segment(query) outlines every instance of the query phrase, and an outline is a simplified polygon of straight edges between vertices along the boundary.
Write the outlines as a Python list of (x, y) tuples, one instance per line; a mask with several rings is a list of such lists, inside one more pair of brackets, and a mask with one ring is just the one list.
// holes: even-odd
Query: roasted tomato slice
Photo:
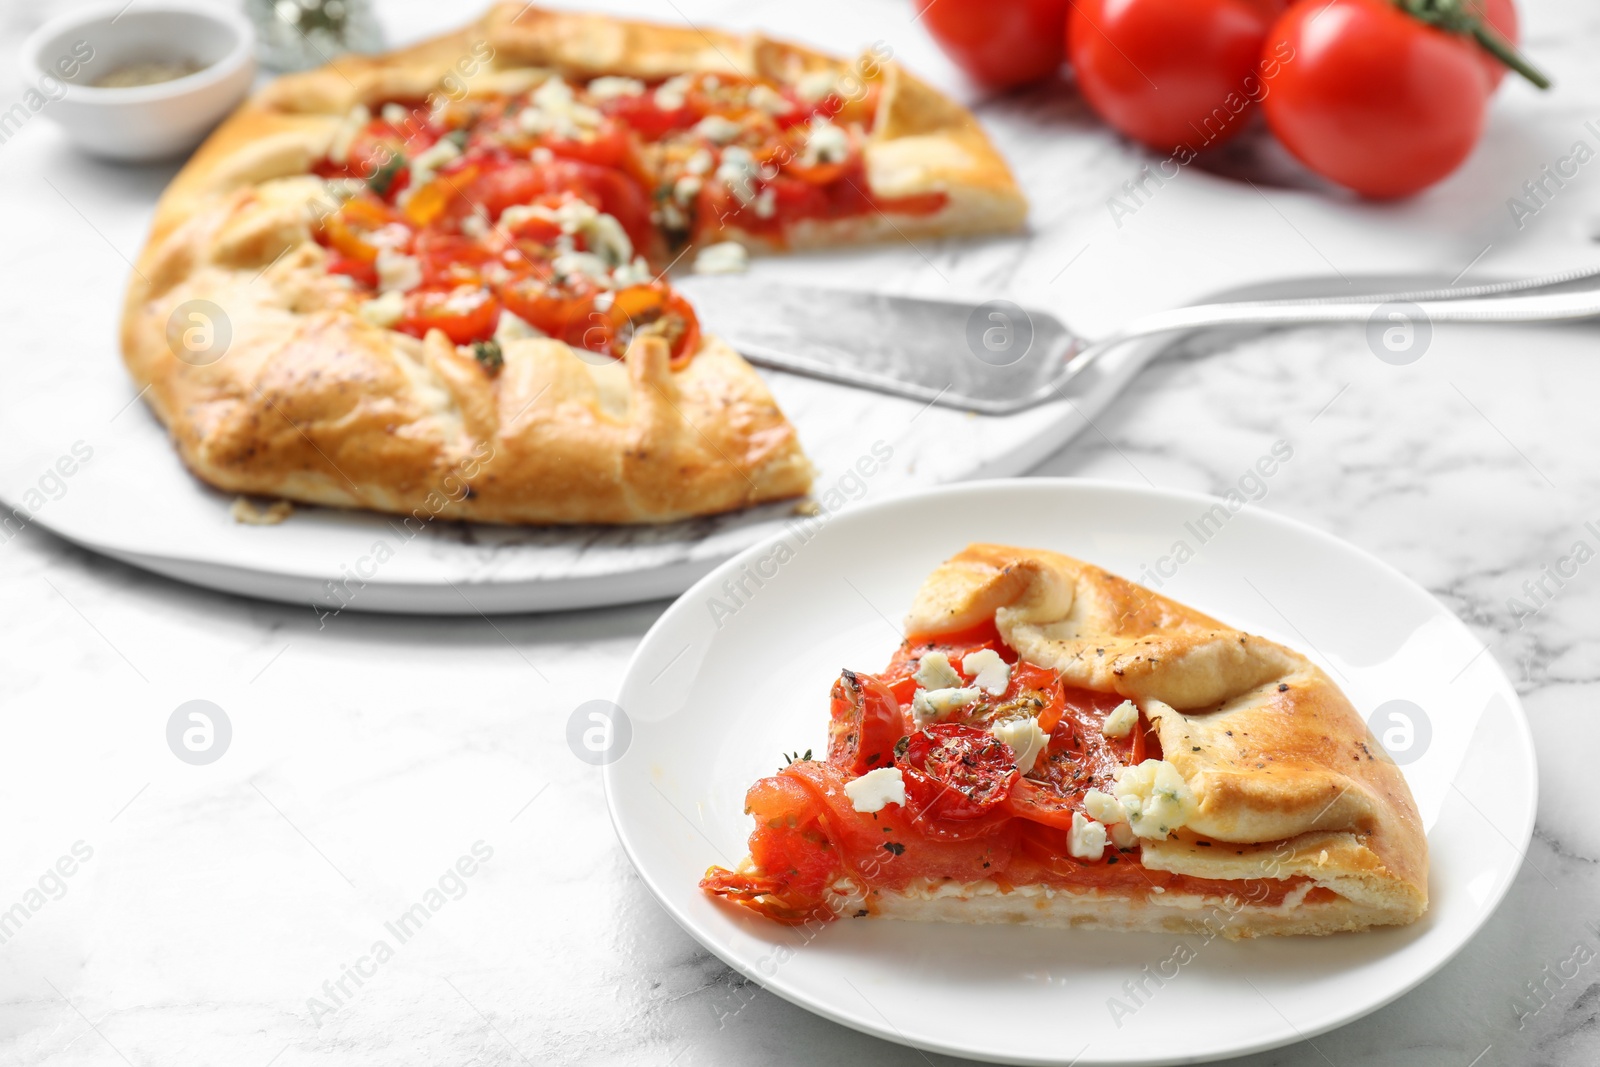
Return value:
[(432, 329), (440, 329), (457, 345), (492, 338), (499, 320), (500, 304), (488, 290), (464, 284), (452, 289), (416, 289), (406, 295), (404, 315), (395, 328), (412, 336), (423, 337)]
[(840, 853), (820, 827), (818, 819), (826, 810), (803, 781), (785, 773), (756, 781), (747, 794), (745, 810), (755, 818), (757, 826), (749, 842), (753, 870), (734, 871), (713, 866), (701, 882), (701, 888), (777, 921), (793, 923), (835, 917), (820, 903), (825, 888), (843, 872)]
[(518, 279), (500, 289), (500, 295), (508, 310), (548, 335), (572, 345), (584, 346), (584, 333), (604, 324), (604, 318), (594, 311), (594, 290), (559, 285), (533, 274)]
[(329, 274), (340, 274), (349, 276), (361, 285), (369, 289), (375, 289), (379, 282), (374, 260), (363, 260), (352, 258), (339, 251), (331, 251), (328, 256), (326, 268)]
[(943, 651), (953, 663), (959, 663), (967, 655), (985, 648), (996, 650), (1010, 663), (1016, 660), (1015, 653), (1005, 646), (993, 622), (989, 621), (970, 629), (946, 634), (910, 637), (896, 652), (882, 677), (903, 704), (910, 703), (917, 685), (912, 677), (919, 667), (922, 657), (933, 651)]
[(461, 285), (479, 285), (482, 281), (482, 268), (497, 257), (481, 243), (470, 238), (428, 230), (419, 234), (415, 242), (415, 255), (420, 261), (423, 287), (449, 289)]
[(602, 330), (587, 331), (583, 340), (585, 347), (607, 351), (621, 359), (635, 337), (647, 332), (658, 334), (668, 343), (674, 364), (682, 365), (699, 346), (700, 333), (697, 317), (687, 301), (664, 283), (653, 282), (624, 288), (616, 293), (609, 308), (603, 314)]
[(624, 124), (608, 118), (591, 136), (581, 139), (570, 139), (553, 136), (542, 137), (540, 143), (558, 157), (619, 171), (639, 182), (649, 183), (649, 173), (640, 157), (638, 136)]
[(1024, 779), (1018, 782), (1006, 802), (1010, 812), (1020, 818), (1065, 830), (1071, 830), (1074, 811), (1082, 811), (1081, 802), (1035, 784)]
[(637, 253), (650, 255), (656, 234), (650, 220), (651, 200), (636, 180), (616, 170), (577, 160), (559, 158), (543, 164), (522, 160), (497, 160), (485, 158), (474, 162), (475, 176), (462, 193), (467, 204), (484, 209), (491, 219), (498, 219), (508, 206), (530, 204), (563, 194), (577, 195), (603, 212), (615, 217), (629, 236)]
[(882, 681), (875, 677), (846, 670), (834, 684), (832, 692), (828, 761), (856, 776), (876, 768), (892, 766), (895, 761), (893, 749), (900, 738), (906, 735), (906, 726), (902, 709), (896, 697)]
[(702, 115), (686, 105), (671, 109), (664, 109), (658, 106), (653, 93), (647, 92), (639, 95), (621, 96), (604, 101), (599, 105), (602, 112), (618, 120), (647, 140), (655, 141), (676, 130), (689, 128), (697, 123)]
[(903, 756), (898, 761), (904, 776), (908, 807), (914, 817), (961, 821), (981, 818), (1004, 804), (1019, 780), (1015, 754), (1009, 746), (986, 732), (961, 724), (943, 723), (929, 726), (911, 735)]

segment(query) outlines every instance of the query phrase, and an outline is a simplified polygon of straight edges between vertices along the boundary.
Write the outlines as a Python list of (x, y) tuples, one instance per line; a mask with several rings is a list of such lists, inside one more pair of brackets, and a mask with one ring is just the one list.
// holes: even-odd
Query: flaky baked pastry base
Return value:
[(1007, 893), (991, 891), (988, 884), (949, 885), (944, 895), (931, 897), (921, 892), (877, 892), (871, 898), (872, 917), (925, 922), (1026, 925), (1056, 928), (1102, 929), (1126, 932), (1171, 932), (1238, 940), (1264, 936), (1321, 935), (1355, 931), (1403, 922), (1390, 908), (1339, 898), (1308, 903), (1291, 895), (1280, 905), (1253, 905), (1239, 897), (1170, 893), (1141, 896), (1110, 890), (1071, 890), (1022, 885)]
[[(127, 295), (121, 333), (125, 363), (194, 475), (229, 492), (412, 515), (505, 523), (659, 523), (803, 495), (813, 476), (796, 434), (758, 375), (726, 345), (711, 337), (684, 370), (673, 370), (659, 341), (640, 341), (620, 364), (543, 339), (507, 343), (504, 370), (492, 379), (439, 335), (422, 341), (368, 324), (355, 315), (353, 294), (329, 279), (310, 224), (323, 184), (307, 173), (329, 148), (352, 107), (438, 93), (462, 57), (492, 49), (493, 61), (463, 80), (467, 94), (523, 91), (553, 72), (576, 78), (603, 73), (658, 78), (686, 72), (730, 70), (784, 78), (824, 69), (850, 72), (851, 63), (768, 39), (543, 10), (512, 2), (494, 8), (474, 26), (382, 57), (343, 56), (330, 68), (279, 78), (222, 125), (176, 177), (161, 200)], [(800, 226), (790, 246), (824, 246), (878, 238), (1015, 229), (1026, 209), (1008, 170), (968, 113), (888, 62), (872, 75), (884, 82), (879, 114), (866, 154), (873, 193), (888, 197), (943, 191), (949, 203), (934, 215), (890, 221), (879, 216)], [(166, 336), (173, 312), (192, 299), (222, 307), (233, 335), (224, 357), (204, 367), (176, 358)], [(762, 245), (751, 235), (730, 231), (717, 236)]]

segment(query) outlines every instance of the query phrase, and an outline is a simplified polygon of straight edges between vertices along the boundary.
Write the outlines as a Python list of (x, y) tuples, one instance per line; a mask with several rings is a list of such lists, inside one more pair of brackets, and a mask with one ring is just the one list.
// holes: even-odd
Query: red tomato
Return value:
[(892, 766), (895, 761), (893, 749), (898, 740), (908, 733), (899, 701), (882, 681), (869, 675), (857, 674), (846, 670), (833, 686), (828, 761), (858, 776), (876, 768)]
[(1068, 18), (1067, 47), (1079, 89), (1096, 112), (1118, 131), (1159, 151), (1171, 151), (1185, 146), (1193, 152), (1235, 136), (1247, 125), (1251, 106), (1270, 90), (1258, 72), (1263, 44), (1276, 13), (1264, 0), (1075, 0)]
[(548, 163), (482, 157), (472, 163), (480, 173), (465, 191), (464, 199), (468, 206), (480, 206), (495, 220), (509, 206), (531, 204), (542, 198), (567, 193), (575, 194), (617, 219), (629, 236), (639, 254), (650, 254), (655, 233), (650, 217), (650, 199), (638, 183), (616, 170), (582, 161), (558, 158)]
[(606, 100), (599, 105), (601, 112), (617, 119), (649, 141), (655, 141), (675, 130), (688, 128), (696, 124), (702, 116), (686, 105), (672, 110), (664, 110), (656, 105), (653, 92), (636, 95), (625, 95)]
[(982, 817), (1004, 803), (1019, 780), (1014, 751), (1002, 741), (974, 727), (953, 723), (938, 723), (912, 734), (901, 764), (909, 811), (918, 819), (972, 820)]
[(352, 258), (336, 250), (329, 253), (326, 269), (331, 274), (340, 274), (347, 275), (366, 288), (375, 289), (379, 283), (374, 260), (365, 260)]
[(420, 262), (423, 287), (450, 289), (457, 285), (481, 285), (480, 271), (483, 265), (495, 258), (492, 252), (476, 241), (470, 238), (424, 230), (414, 240), (414, 253)]
[(1267, 50), (1287, 48), (1294, 59), (1284, 62), (1263, 102), (1268, 124), (1284, 145), (1312, 170), (1369, 198), (1394, 198), (1413, 194), (1452, 173), (1471, 152), (1482, 131), (1489, 91), (1479, 47), (1470, 39), (1427, 26), (1385, 0), (1330, 0), (1294, 6), (1272, 29)]
[(1007, 809), (1019, 818), (1064, 830), (1071, 830), (1074, 813), (1082, 810), (1080, 802), (1075, 797), (1065, 796), (1022, 779), (1016, 785), (1007, 800)]
[(1070, 0), (916, 0), (920, 19), (948, 57), (975, 81), (989, 88), (1005, 89), (1036, 81), (1057, 71), (1063, 60), (1062, 36)]
[(607, 351), (619, 358), (623, 357), (638, 332), (648, 327), (655, 327), (668, 342), (674, 362), (680, 365), (698, 349), (700, 336), (697, 317), (688, 302), (663, 282), (653, 282), (629, 287), (616, 291), (608, 310), (591, 314), (594, 324), (584, 332), (583, 346), (599, 351)]
[(583, 334), (594, 324), (593, 292), (558, 287), (538, 277), (524, 276), (501, 288), (498, 293), (509, 311), (548, 335), (575, 346), (585, 347)]
[(490, 292), (470, 286), (463, 286), (452, 290), (436, 289), (416, 289), (406, 295), (404, 315), (395, 328), (399, 331), (421, 338), (431, 329), (440, 329), (457, 345), (492, 338), (498, 322), (501, 307)]

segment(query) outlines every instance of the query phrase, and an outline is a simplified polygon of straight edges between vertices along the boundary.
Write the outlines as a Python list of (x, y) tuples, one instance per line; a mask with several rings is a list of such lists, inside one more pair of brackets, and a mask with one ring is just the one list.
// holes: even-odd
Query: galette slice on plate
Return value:
[(794, 761), (749, 789), (745, 807), (756, 819), (749, 856), (736, 871), (713, 866), (701, 883), (706, 891), (769, 918), (792, 923), (855, 917), (1217, 933), (1230, 938), (1351, 931), (1415, 921), (1427, 908), (1428, 845), (1409, 786), (1346, 697), (1323, 671), (1298, 652), (1240, 631), (1089, 564), (1048, 551), (976, 543), (941, 565), (925, 580), (906, 622), (907, 639), (881, 674), (845, 670), (833, 687), (827, 756)]

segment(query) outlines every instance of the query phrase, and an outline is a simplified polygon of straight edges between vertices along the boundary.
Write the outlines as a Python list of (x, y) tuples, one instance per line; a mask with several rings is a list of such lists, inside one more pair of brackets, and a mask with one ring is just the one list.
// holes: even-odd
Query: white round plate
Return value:
[[(622, 843), (654, 895), (691, 934), (728, 964), (778, 995), (846, 1026), (923, 1049), (995, 1062), (1025, 1064), (1165, 1064), (1203, 1061), (1285, 1045), (1356, 1019), (1410, 990), (1453, 956), (1489, 917), (1516, 875), (1535, 820), (1536, 768), (1530, 733), (1510, 681), (1463, 625), (1414, 582), (1357, 549), (1301, 524), (1246, 506), (1202, 543), (1191, 525), (1219, 501), (1203, 496), (1084, 481), (1032, 479), (964, 484), (856, 509), (823, 524), (808, 540), (798, 528), (785, 534), (790, 553), (759, 545), (712, 571), (667, 611), (647, 635), (627, 671), (617, 699), (632, 731), (613, 735), (619, 756), (604, 769), (608, 803)], [(1196, 553), (1159, 590), (1237, 627), (1303, 650), (1331, 674), (1365, 717), (1397, 699), (1415, 704), (1409, 744), (1403, 723), (1388, 719), (1374, 731), (1395, 749), (1428, 828), (1431, 910), (1412, 926), (1347, 935), (1231, 942), (1187, 936), (860, 921), (833, 922), (814, 936), (712, 901), (696, 888), (708, 865), (738, 863), (751, 827), (741, 808), (748, 785), (780, 767), (784, 752), (825, 749), (828, 689), (842, 666), (879, 670), (901, 640), (898, 622), (927, 572), (967, 543), (981, 540), (1060, 550), (1136, 580), (1183, 539)]]
[[(42, 123), (25, 129), (0, 157), (0, 202), (30, 204), (8, 222), (8, 249), (31, 279), (73, 279), (47, 290), (26, 282), (0, 287), (0, 317), (8, 323), (14, 358), (0, 360), (0, 502), (23, 513), (7, 529), (36, 524), (78, 544), (178, 579), (227, 591), (331, 610), (449, 613), (548, 611), (641, 601), (678, 594), (720, 561), (778, 531), (793, 512), (792, 502), (656, 527), (503, 527), (441, 522), (413, 534), (395, 516), (304, 507), (279, 526), (243, 526), (230, 516), (233, 497), (204, 485), (188, 473), (123, 368), (115, 338), (130, 265), (101, 244), (129, 255), (142, 244), (154, 202), (170, 175), (170, 168), (121, 169), (73, 154), (56, 131)], [(1066, 390), (1068, 398), (1003, 418), (983, 417), (785, 374), (763, 372), (818, 470), (813, 495), (821, 505), (839, 507), (953, 481), (1018, 474), (1036, 464), (1086, 426), (1155, 353), (1161, 341), (1130, 346)], [(886, 248), (760, 261), (756, 274), (831, 273), (831, 285), (866, 276), (888, 281), (919, 257), (905, 249)]]

